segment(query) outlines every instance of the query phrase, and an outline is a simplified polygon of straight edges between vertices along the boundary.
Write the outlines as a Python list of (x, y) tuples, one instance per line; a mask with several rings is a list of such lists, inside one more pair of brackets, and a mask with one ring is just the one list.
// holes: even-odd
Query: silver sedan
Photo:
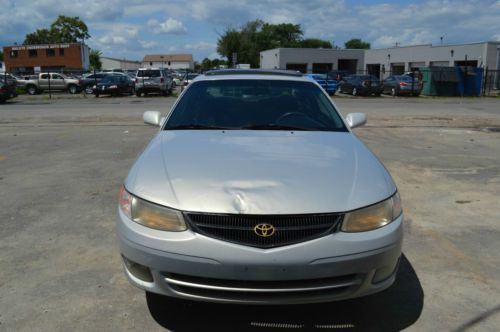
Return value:
[(393, 180), (382, 164), (350, 130), (367, 122), (363, 113), (352, 113), (343, 119), (329, 97), (318, 84), (296, 73), (274, 71), (225, 70), (210, 72), (195, 79), (182, 94), (165, 119), (157, 112), (145, 112), (145, 123), (159, 125), (160, 129), (134, 164), (120, 192), (117, 226), (125, 274), (131, 283), (147, 291), (179, 298), (226, 303), (285, 304), (331, 301), (368, 295), (385, 289), (394, 282), (401, 253), (403, 216), (400, 198)]

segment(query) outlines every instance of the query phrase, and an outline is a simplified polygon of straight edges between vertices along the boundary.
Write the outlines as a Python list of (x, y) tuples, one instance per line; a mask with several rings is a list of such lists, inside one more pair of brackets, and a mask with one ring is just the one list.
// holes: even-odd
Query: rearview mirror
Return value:
[(349, 113), (346, 117), (345, 119), (347, 123), (351, 129), (365, 125), (367, 121), (367, 117), (365, 113)]
[(161, 113), (158, 111), (145, 111), (143, 115), (143, 119), (144, 123), (151, 125), (158, 126), (160, 126), (162, 123)]

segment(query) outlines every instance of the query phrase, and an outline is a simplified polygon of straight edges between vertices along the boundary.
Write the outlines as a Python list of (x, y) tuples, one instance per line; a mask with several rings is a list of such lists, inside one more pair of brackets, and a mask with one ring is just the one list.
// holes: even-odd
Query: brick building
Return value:
[(62, 43), (54, 44), (9, 46), (3, 47), (5, 68), (7, 72), (28, 74), (45, 71), (77, 71), (88, 70), (89, 66), (89, 47), (82, 43)]

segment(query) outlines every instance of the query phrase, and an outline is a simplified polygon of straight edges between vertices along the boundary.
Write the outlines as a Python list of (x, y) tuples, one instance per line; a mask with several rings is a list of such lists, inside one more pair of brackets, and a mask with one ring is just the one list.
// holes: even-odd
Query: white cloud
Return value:
[(158, 43), (154, 41), (151, 41), (139, 40), (139, 43), (143, 49), (148, 50), (155, 48), (158, 46)]
[[(397, 42), (401, 45), (439, 43), (439, 37), (444, 35), (444, 43), (461, 43), (496, 39), (500, 41), (500, 0), (423, 0), (395, 1), (375, 0), (359, 2), (343, 0), (233, 0), (228, 4), (227, 0), (168, 0), (150, 0), (146, 3), (142, 0), (89, 0), (78, 2), (67, 0), (0, 0), (0, 46), (23, 42), (25, 34), (49, 25), (58, 15), (79, 16), (87, 23), (92, 39), (88, 41), (91, 46), (121, 57), (126, 53), (141, 59), (145, 50), (151, 53), (191, 51), (196, 58), (209, 57), (215, 52), (218, 33), (223, 32), (226, 27), (240, 27), (249, 20), (260, 19), (272, 23), (292, 23), (301, 25), (306, 38), (322, 38), (341, 46), (350, 38), (360, 38), (371, 43), (373, 48), (391, 46)], [(169, 34), (169, 39), (164, 38), (164, 34)]]
[(149, 20), (147, 24), (150, 29), (152, 29), (153, 32), (158, 34), (161, 33), (182, 34), (187, 32), (186, 28), (181, 21), (172, 18), (168, 18), (165, 22), (158, 22), (157, 20), (153, 19)]
[(215, 49), (217, 46), (217, 44), (202, 41), (194, 44), (185, 44), (184, 47), (185, 49), (190, 50), (215, 50)]

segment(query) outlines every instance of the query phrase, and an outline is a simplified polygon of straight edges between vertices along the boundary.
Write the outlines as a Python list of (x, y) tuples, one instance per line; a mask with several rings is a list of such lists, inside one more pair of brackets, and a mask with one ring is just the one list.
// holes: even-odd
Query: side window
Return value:
[(52, 74), (52, 79), (63, 79), (63, 77), (57, 74)]
[(42, 74), (40, 77), (40, 79), (48, 79), (49, 77), (49, 75), (47, 74)]

